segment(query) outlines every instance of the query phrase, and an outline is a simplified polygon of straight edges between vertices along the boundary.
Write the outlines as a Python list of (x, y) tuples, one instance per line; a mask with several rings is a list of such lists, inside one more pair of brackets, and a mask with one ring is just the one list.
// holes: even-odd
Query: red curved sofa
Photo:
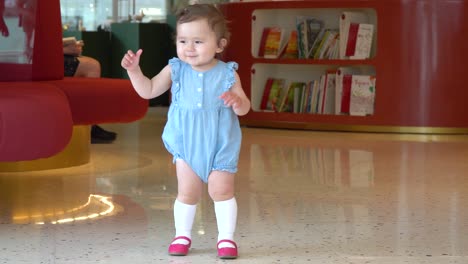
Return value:
[[(36, 6), (31, 20), (35, 22), (34, 34), (34, 41), (31, 63), (21, 63), (3, 62), (0, 53), (0, 162), (25, 161), (51, 157), (62, 151), (68, 144), (72, 136), (73, 126), (136, 121), (144, 116), (148, 109), (148, 101), (139, 97), (134, 90), (129, 80), (123, 79), (99, 78), (64, 78), (62, 44), (62, 32), (59, 0), (28, 0), (35, 1)], [(0, 48), (4, 37), (0, 35)], [(14, 32), (10, 31), (10, 38)], [(23, 25), (24, 30), (28, 29)]]

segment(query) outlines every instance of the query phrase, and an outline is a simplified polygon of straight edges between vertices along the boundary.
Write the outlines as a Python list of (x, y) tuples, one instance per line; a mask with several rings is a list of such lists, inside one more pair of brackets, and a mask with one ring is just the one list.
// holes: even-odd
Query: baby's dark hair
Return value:
[(208, 23), (210, 27), (215, 33), (219, 42), (223, 38), (229, 42), (230, 34), (227, 24), (227, 21), (224, 16), (215, 5), (211, 4), (193, 4), (181, 9), (177, 14), (177, 24), (181, 24), (198, 20), (199, 19), (207, 19)]

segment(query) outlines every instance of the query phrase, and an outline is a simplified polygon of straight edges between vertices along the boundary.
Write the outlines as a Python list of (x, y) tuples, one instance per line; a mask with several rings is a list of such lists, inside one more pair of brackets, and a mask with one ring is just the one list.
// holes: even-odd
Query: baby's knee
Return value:
[(209, 186), (208, 191), (210, 196), (213, 201), (221, 201), (228, 200), (234, 197), (234, 190), (233, 186), (225, 185), (221, 185), (223, 186)]
[(183, 193), (179, 192), (177, 196), (177, 200), (185, 204), (187, 204), (194, 205), (198, 203), (201, 197), (198, 195), (191, 193)]

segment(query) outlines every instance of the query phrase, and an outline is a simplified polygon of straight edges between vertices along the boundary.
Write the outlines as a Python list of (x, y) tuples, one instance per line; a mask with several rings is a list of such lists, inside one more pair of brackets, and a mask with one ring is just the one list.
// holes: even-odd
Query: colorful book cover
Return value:
[(274, 80), (271, 87), (270, 92), (268, 99), (267, 109), (270, 110), (274, 110), (272, 111), (278, 112), (279, 107), (281, 102), (280, 101), (283, 91), (285, 84), (285, 79), (274, 79)]
[(352, 67), (340, 67), (337, 69), (335, 85), (335, 113), (336, 115), (343, 114), (345, 114), (341, 112), (341, 105), (343, 93), (343, 79), (344, 75), (349, 74), (360, 74), (361, 70), (359, 68), (350, 66)]
[(263, 93), (260, 108), (262, 110), (266, 110), (268, 105), (268, 101), (270, 93), (274, 79), (272, 78), (268, 78), (265, 84)]
[(374, 25), (372, 24), (366, 24), (361, 23), (359, 26), (356, 36), (356, 41), (354, 54), (349, 58), (352, 59), (366, 59), (370, 58), (370, 55), (372, 47), (373, 39)]
[(273, 27), (272, 29), (271, 27), (266, 38), (264, 50), (264, 58), (278, 58), (282, 46), (283, 38), (283, 31), (281, 28), (277, 27)]
[(346, 53), (347, 41), (348, 37), (349, 27), (351, 23), (368, 23), (369, 18), (367, 14), (363, 12), (357, 11), (344, 11), (341, 15), (339, 21), (340, 43), (340, 51), (339, 49), (340, 58), (342, 59), (349, 58), (344, 54)]
[(312, 17), (304, 16), (297, 16), (296, 19), (296, 26), (298, 33), (298, 58), (308, 58), (312, 46), (318, 35), (324, 26), (324, 21)]
[(292, 30), (290, 34), (286, 45), (283, 49), (281, 56), (283, 58), (293, 59), (297, 59), (298, 57), (298, 35), (296, 30)]
[(292, 112), (296, 113), (300, 113), (302, 112), (303, 98), (305, 96), (306, 84), (303, 82), (294, 82), (292, 85), (293, 93), (294, 93), (292, 106), (291, 108), (291, 103), (289, 108)]
[(355, 115), (359, 116), (372, 115), (374, 112), (375, 88), (376, 77), (369, 75), (353, 75), (351, 81), (350, 103), (350, 107), (349, 109), (350, 115)]
[(294, 98), (294, 88), (292, 84), (292, 83), (288, 85), (287, 89), (284, 94), (281, 100), (281, 103), (278, 112), (292, 112), (292, 106)]

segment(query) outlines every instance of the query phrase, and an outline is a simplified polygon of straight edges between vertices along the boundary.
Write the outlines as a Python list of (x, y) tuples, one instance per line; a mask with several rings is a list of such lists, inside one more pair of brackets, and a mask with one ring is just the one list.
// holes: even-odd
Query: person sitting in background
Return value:
[[(82, 77), (99, 78), (101, 75), (101, 66), (99, 62), (95, 59), (91, 57), (81, 55), (84, 45), (83, 41), (75, 41), (77, 42), (64, 44), (63, 48), (64, 58), (64, 75), (68, 77)], [(113, 142), (116, 138), (117, 134), (114, 132), (104, 130), (103, 128), (97, 125), (92, 125), (91, 130), (91, 143), (109, 143)]]

